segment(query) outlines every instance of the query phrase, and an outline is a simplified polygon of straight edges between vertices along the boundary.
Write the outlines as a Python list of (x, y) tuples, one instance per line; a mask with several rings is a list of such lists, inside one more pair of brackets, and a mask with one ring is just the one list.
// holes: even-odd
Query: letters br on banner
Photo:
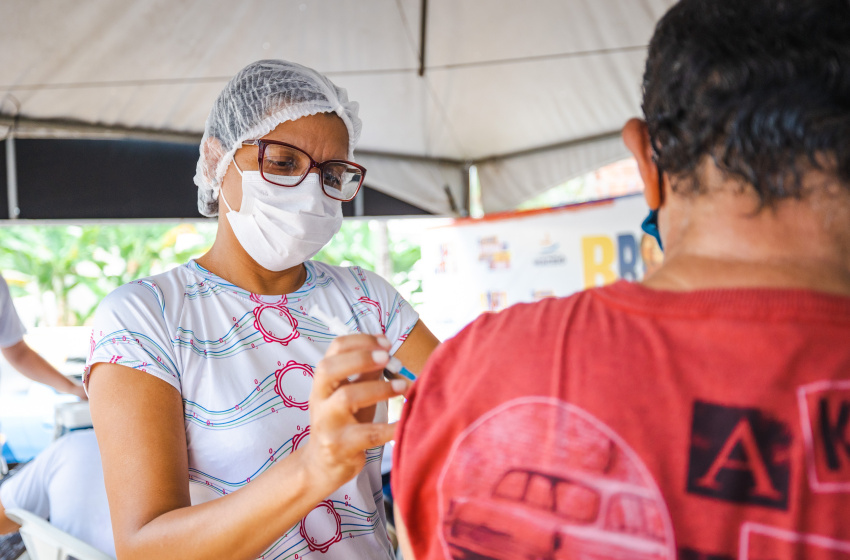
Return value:
[(536, 301), (548, 297), (562, 297), (590, 287), (605, 285), (621, 278), (632, 281), (642, 279), (645, 268), (640, 256), (641, 222), (648, 211), (642, 193), (609, 200), (537, 211), (505, 213), (479, 220), (465, 219), (455, 221), (452, 225), (435, 228), (426, 235), (422, 248), (425, 302), (419, 310), (425, 322), (442, 338), (453, 335), (482, 312), (499, 311), (515, 303)]

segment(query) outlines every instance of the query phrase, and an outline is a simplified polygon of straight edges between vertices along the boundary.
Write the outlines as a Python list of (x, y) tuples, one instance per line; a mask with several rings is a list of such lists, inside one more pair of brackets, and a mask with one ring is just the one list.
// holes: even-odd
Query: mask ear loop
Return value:
[[(220, 190), (222, 200), (227, 208), (229, 212), (234, 212), (233, 211), (226, 199), (223, 189)], [(232, 161), (234, 166), (237, 170), (240, 175), (240, 177), (244, 177), (242, 172), (237, 163), (234, 156)]]
[[(650, 210), (648, 217), (641, 223), (641, 229), (648, 234), (655, 238), (658, 243), (660, 249), (663, 251), (663, 246), (658, 226), (658, 209)], [(663, 202), (664, 193), (663, 190), (663, 172), (661, 166), (656, 163), (656, 165), (658, 172), (658, 184), (660, 201)]]

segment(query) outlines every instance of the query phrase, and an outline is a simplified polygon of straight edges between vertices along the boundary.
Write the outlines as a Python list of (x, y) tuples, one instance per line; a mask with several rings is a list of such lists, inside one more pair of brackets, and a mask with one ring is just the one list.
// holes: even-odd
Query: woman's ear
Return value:
[(215, 173), (218, 165), (224, 154), (223, 146), (219, 140), (212, 136), (208, 136), (203, 142), (201, 146), (201, 151), (207, 164), (204, 170), (205, 178), (210, 185), (214, 184), (215, 180)]
[(627, 148), (633, 155), (637, 163), (639, 172), (644, 184), (644, 195), (650, 209), (656, 210), (660, 207), (662, 199), (661, 185), (659, 179), (659, 170), (652, 157), (652, 147), (647, 125), (643, 120), (633, 118), (626, 123), (621, 132), (623, 140)]

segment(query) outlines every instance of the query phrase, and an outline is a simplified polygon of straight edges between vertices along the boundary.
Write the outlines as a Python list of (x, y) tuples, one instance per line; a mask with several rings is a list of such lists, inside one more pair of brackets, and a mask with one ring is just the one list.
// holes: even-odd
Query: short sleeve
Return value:
[(86, 365), (84, 383), (87, 387), (91, 367), (98, 363), (112, 363), (132, 368), (160, 378), (182, 393), (180, 374), (172, 343), (171, 330), (167, 325), (165, 296), (157, 283), (151, 280), (139, 280), (123, 286), (114, 291), (102, 301), (98, 308), (94, 319), (89, 358)]
[(12, 301), (10, 292), (5, 279), (0, 276), (0, 348), (7, 348), (21, 341), (26, 331), (23, 326)]
[(369, 302), (372, 307), (371, 311), (378, 314), (382, 330), (387, 338), (393, 343), (389, 353), (395, 353), (406, 340), (408, 335), (419, 320), (419, 315), (391, 284), (376, 273), (357, 267), (353, 267), (361, 277), (365, 279), (364, 287), (367, 294), (360, 300)]

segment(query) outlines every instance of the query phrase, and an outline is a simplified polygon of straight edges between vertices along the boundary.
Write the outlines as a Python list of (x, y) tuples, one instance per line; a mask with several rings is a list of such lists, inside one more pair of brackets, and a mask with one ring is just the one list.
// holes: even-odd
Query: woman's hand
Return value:
[[(394, 438), (395, 424), (372, 423), (372, 414), (367, 419), (357, 420), (358, 411), (373, 407), (377, 403), (407, 392), (411, 385), (407, 380), (399, 379), (388, 382), (382, 380), (382, 372), (389, 359), (388, 349), (391, 345), (385, 337), (358, 334), (337, 338), (330, 346), (325, 357), (315, 368), (312, 392), (310, 398), (310, 437), (304, 449), (304, 458), (309, 466), (323, 475), (315, 478), (326, 480), (328, 495), (354, 476), (365, 466), (365, 451), (384, 444)], [(348, 382), (348, 377), (359, 375), (356, 382)]]

